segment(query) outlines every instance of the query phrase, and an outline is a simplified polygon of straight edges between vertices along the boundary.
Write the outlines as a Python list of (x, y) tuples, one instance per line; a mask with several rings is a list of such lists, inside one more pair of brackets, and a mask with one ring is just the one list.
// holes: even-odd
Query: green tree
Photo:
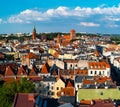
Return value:
[(32, 82), (26, 79), (28, 78), (22, 78), (21, 80), (17, 85), (17, 90), (18, 92), (29, 93), (34, 91), (34, 87), (35, 87), (33, 83), (30, 83)]
[(11, 107), (14, 99), (15, 94), (18, 93), (29, 93), (34, 92), (34, 84), (30, 81), (25, 78), (22, 78), (21, 81), (15, 82), (17, 81), (15, 81), (8, 83), (4, 83), (0, 88), (0, 107)]

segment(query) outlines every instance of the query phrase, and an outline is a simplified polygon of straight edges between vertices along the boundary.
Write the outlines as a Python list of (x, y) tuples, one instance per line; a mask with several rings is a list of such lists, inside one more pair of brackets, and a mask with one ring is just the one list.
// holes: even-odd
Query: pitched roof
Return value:
[(64, 104), (57, 107), (75, 107), (70, 103), (66, 103)]
[[(14, 106), (12, 107), (34, 107), (35, 102), (33, 100), (29, 99), (29, 94), (25, 93), (18, 93), (20, 94), (16, 94), (15, 97), (14, 102)], [(32, 97), (31, 96), (31, 98), (32, 98)]]
[(43, 73), (49, 73), (50, 68), (47, 62), (45, 63), (44, 64), (41, 69), (41, 73), (45, 74)]
[(36, 59), (38, 57), (33, 53), (31, 52), (27, 54), (26, 57), (27, 58), (32, 59)]
[(89, 69), (103, 69), (110, 68), (110, 65), (105, 61), (101, 62), (88, 62), (88, 65)]
[(50, 76), (48, 77), (43, 77), (43, 81), (46, 82), (53, 82), (54, 81), (55, 83), (56, 79), (55, 77)]
[(73, 87), (73, 85), (70, 80), (69, 80), (66, 87)]
[(83, 105), (91, 105), (92, 100), (80, 100), (80, 104)]
[(17, 75), (27, 75), (27, 74), (24, 68), (23, 67), (22, 65), (18, 70)]
[(37, 71), (33, 66), (29, 73), (29, 76), (37, 76)]
[(5, 76), (14, 76), (14, 72), (13, 71), (10, 67), (11, 66), (7, 66), (5, 72)]

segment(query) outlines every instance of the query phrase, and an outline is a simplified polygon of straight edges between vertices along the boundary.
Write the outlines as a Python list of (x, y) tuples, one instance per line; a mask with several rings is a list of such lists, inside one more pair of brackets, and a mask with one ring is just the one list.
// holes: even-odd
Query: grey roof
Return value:
[(57, 107), (75, 107), (70, 103), (66, 103), (64, 104)]
[(75, 102), (75, 96), (61, 96), (58, 100), (59, 103), (62, 103), (60, 102), (65, 103), (70, 103), (74, 104)]
[(55, 82), (56, 80), (56, 78), (51, 76), (47, 76), (49, 77), (43, 77), (43, 81), (46, 82)]
[(93, 77), (94, 76), (76, 76), (75, 78), (75, 82), (78, 83), (82, 83), (82, 80), (85, 79), (91, 79), (92, 81)]
[(7, 52), (11, 52), (6, 48), (0, 48), (0, 52), (6, 53)]

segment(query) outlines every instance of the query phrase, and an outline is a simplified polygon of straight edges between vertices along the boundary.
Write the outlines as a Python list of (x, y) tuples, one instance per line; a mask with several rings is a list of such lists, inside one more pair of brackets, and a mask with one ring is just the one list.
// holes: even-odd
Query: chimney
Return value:
[(34, 98), (34, 94), (28, 94), (28, 101), (34, 101), (35, 99)]

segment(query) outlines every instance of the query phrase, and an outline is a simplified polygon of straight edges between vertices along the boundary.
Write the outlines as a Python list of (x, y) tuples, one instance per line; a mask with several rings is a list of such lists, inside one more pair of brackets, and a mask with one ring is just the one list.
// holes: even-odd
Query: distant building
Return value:
[(37, 36), (36, 31), (35, 25), (32, 32), (32, 40), (36, 40), (36, 34)]

